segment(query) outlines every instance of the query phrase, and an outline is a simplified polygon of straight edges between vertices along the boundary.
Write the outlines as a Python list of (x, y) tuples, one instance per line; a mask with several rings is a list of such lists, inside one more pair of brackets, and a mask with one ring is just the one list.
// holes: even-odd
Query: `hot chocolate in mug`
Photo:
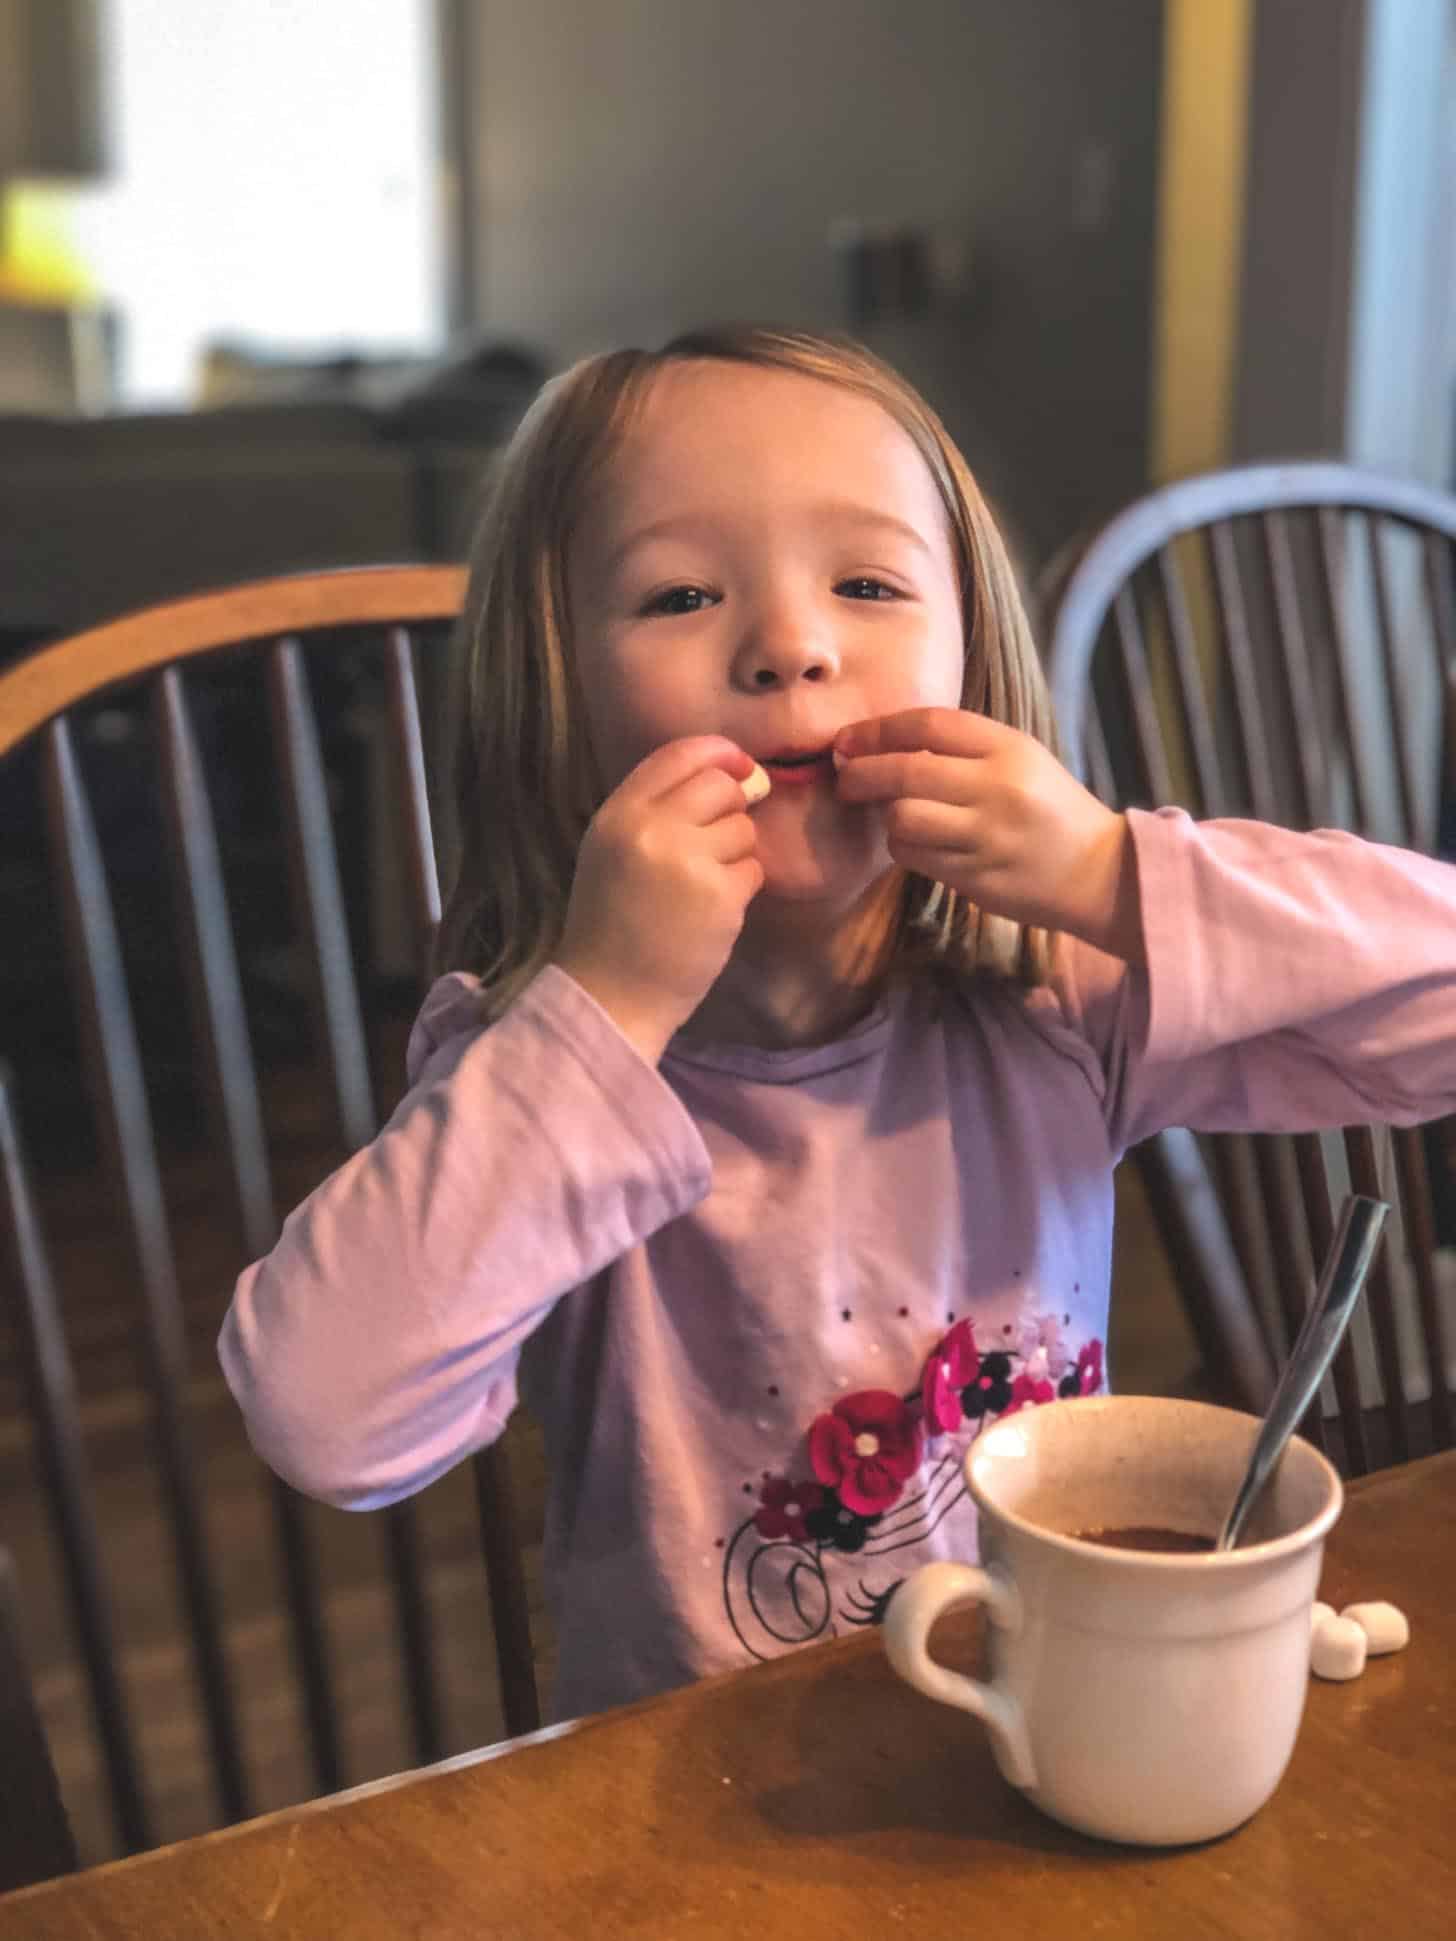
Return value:
[[(1158, 1530), (1213, 1538), (1232, 1502), (1259, 1424), (1252, 1416), (1204, 1404), (1161, 1398), (1100, 1396), (1028, 1408), (982, 1432), (965, 1457), (968, 1486), (979, 1512), (981, 1566), (934, 1562), (913, 1573), (893, 1596), (883, 1626), (894, 1669), (922, 1692), (984, 1720), (1001, 1773), (1047, 1814), (1080, 1831), (1126, 1843), (1169, 1845), (1205, 1840), (1236, 1828), (1271, 1797), (1292, 1753), (1308, 1690), (1310, 1624), (1326, 1535), (1343, 1507), (1341, 1480), (1323, 1455), (1294, 1437), (1235, 1551), (1198, 1553), (1107, 1547), (1090, 1533)], [(983, 1683), (940, 1666), (927, 1652), (929, 1633), (939, 1615), (972, 1602), (986, 1607), (991, 1677)]]

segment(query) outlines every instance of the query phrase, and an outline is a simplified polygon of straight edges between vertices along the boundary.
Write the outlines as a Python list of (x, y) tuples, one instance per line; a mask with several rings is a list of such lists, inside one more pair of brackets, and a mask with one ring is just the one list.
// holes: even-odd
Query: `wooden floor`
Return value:
[[(62, 1175), (51, 1169), (36, 1180), (67, 1320), (101, 1518), (106, 1565), (125, 1651), (125, 1683), (142, 1744), (158, 1838), (171, 1841), (219, 1824), (153, 1467), (135, 1314), (100, 1182), (88, 1172)], [(228, 1626), (228, 1647), (253, 1783), (252, 1812), (269, 1811), (317, 1792), (307, 1759), (281, 1597), (269, 1486), (216, 1369), (213, 1345), (237, 1267), (237, 1241), (217, 1224), (218, 1193), (204, 1162), (179, 1152), (168, 1169), (168, 1197), (186, 1302), (190, 1427)], [(5, 1304), (0, 1306), (0, 1538), (15, 1554), (39, 1698), (84, 1861), (93, 1863), (118, 1851), (56, 1548), (43, 1496)], [(346, 1742), (346, 1785), (418, 1763), (398, 1681), (395, 1624), (383, 1566), (381, 1519), (308, 1507), (321, 1564)], [(468, 1467), (444, 1479), (419, 1500), (449, 1753), (503, 1737)], [(1197, 1380), (1196, 1356), (1131, 1173), (1119, 1191), (1119, 1237), (1110, 1361), (1118, 1387), (1147, 1393), (1184, 1389)], [(523, 1421), (510, 1432), (525, 1524), (542, 1679), (549, 1688), (553, 1652), (538, 1585), (544, 1466), (533, 1429)], [(273, 1115), (282, 1128), (279, 1202), (298, 1197), (320, 1170), (312, 1116), (301, 1108), (292, 1137), (287, 1097)]]

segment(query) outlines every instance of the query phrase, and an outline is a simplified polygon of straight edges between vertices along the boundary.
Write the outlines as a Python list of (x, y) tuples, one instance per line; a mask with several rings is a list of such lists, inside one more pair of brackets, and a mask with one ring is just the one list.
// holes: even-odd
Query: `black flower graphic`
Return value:
[(844, 1506), (836, 1489), (828, 1488), (823, 1491), (823, 1500), (806, 1514), (804, 1520), (809, 1535), (822, 1545), (845, 1552), (852, 1553), (861, 1550), (881, 1516), (864, 1516)]
[(988, 1414), (999, 1414), (1007, 1408), (1012, 1399), (1012, 1357), (1004, 1352), (993, 1352), (982, 1356), (976, 1377), (961, 1391), (961, 1403), (966, 1416), (979, 1420)]

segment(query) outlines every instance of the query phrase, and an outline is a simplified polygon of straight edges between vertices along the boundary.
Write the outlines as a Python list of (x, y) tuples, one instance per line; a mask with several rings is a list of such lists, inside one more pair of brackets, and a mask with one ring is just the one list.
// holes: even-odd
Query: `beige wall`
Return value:
[(865, 333), (930, 393), (1039, 554), (1139, 490), (1147, 478), (1150, 342), (1161, 51), (1161, 0), (537, 0), (475, 0), (466, 9), (473, 159), (465, 206), (475, 209), (477, 319), (489, 330), (516, 332), (564, 357), (617, 341), (652, 341), (697, 321), (751, 315), (824, 326), (844, 321), (829, 231), (837, 218), (923, 226), (953, 270), (934, 316)]
[(1150, 471), (1158, 483), (1222, 465), (1228, 459), (1232, 429), (1246, 184), (1248, 102), (1254, 0), (1167, 0), (1165, 11), (1163, 108), (1159, 192), (1159, 228)]

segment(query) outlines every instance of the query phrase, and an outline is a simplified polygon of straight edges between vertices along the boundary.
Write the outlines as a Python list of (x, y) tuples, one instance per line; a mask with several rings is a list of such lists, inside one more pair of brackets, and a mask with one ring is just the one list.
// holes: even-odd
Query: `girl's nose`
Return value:
[(800, 681), (819, 681), (831, 678), (838, 670), (838, 654), (822, 625), (781, 616), (752, 629), (741, 643), (736, 660), (735, 675), (742, 686), (757, 690), (769, 690), (793, 685)]

